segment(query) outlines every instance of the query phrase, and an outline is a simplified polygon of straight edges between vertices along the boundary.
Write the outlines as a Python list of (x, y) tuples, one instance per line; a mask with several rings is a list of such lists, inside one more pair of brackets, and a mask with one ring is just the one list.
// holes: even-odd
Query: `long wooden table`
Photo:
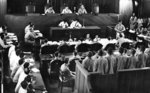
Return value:
[(102, 37), (101, 30), (101, 28), (97, 26), (87, 26), (83, 28), (68, 28), (54, 27), (50, 27), (50, 34), (49, 32), (50, 35), (49, 40), (54, 40), (52, 41), (56, 40), (54, 41), (61, 40), (69, 40), (70, 36), (73, 40), (73, 38), (81, 39), (81, 41), (84, 37), (85, 39), (86, 34), (90, 34), (93, 39), (95, 36), (96, 35), (100, 35), (98, 36)]

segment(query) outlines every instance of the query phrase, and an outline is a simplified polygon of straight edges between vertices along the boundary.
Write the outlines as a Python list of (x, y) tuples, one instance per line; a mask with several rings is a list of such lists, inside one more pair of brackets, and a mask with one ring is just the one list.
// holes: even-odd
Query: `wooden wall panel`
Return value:
[(0, 25), (4, 25), (5, 24), (4, 19), (4, 15), (6, 14), (7, 6), (7, 0), (0, 0)]

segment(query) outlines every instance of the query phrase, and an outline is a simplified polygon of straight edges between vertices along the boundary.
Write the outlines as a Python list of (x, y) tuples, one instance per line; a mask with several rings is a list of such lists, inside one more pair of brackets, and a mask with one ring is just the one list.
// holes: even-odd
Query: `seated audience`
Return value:
[(27, 88), (28, 84), (25, 80), (21, 82), (21, 85), (18, 91), (18, 93), (27, 93)]
[(8, 26), (4, 25), (0, 27), (0, 33), (5, 33), (3, 34), (7, 33), (7, 27)]
[(124, 25), (123, 25), (121, 20), (119, 20), (119, 23), (115, 26), (114, 30), (115, 28), (116, 34), (116, 39), (118, 39), (120, 33), (123, 37), (125, 37), (124, 32), (126, 30)]
[(92, 53), (93, 52), (89, 51), (86, 57), (82, 62), (83, 67), (88, 71), (91, 72), (93, 71), (94, 60), (92, 58)]
[(62, 11), (61, 14), (71, 14), (72, 12), (67, 5)]
[(21, 58), (18, 62), (18, 64), (12, 69), (11, 74), (12, 79), (13, 78), (19, 68), (24, 62), (24, 58)]
[(83, 4), (81, 4), (78, 10), (78, 14), (80, 15), (81, 14), (87, 14), (87, 12)]
[(71, 20), (71, 24), (70, 24), (69, 28), (81, 28), (83, 26), (78, 22), (80, 21), (75, 20)]
[(106, 58), (104, 56), (104, 51), (102, 49), (97, 53), (99, 54), (99, 58), (94, 62), (94, 66), (93, 71), (96, 72), (97, 72), (103, 75), (106, 74), (107, 74), (108, 68), (108, 62)]
[(50, 7), (45, 10), (45, 14), (54, 14), (55, 12), (52, 6)]
[(13, 82), (16, 83), (17, 83), (20, 76), (22, 72), (25, 72), (23, 71), (29, 67), (29, 63), (27, 62), (23, 64), (18, 68), (18, 69), (13, 78)]
[(0, 33), (0, 49), (4, 49), (2, 48), (6, 49), (10, 47), (10, 45), (5, 44), (6, 39), (5, 38), (5, 34), (4, 33)]
[(15, 93), (18, 93), (21, 83), (25, 78), (31, 78), (29, 75), (30, 70), (28, 69), (30, 68), (25, 68), (23, 72), (21, 72), (16, 86), (15, 89)]

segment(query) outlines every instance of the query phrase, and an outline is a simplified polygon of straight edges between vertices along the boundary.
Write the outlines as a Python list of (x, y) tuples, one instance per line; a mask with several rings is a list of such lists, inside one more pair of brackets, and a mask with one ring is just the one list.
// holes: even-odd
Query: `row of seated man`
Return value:
[[(69, 10), (69, 8), (66, 4), (65, 7), (62, 9), (61, 14), (71, 14), (76, 11), (76, 7), (73, 12), (70, 8)], [(83, 4), (80, 4), (80, 7), (78, 9), (77, 14), (80, 14), (78, 15), (83, 14), (87, 14), (87, 12)], [(46, 9), (45, 10), (45, 14), (55, 14), (55, 12), (52, 6), (50, 6)]]
[(46, 91), (45, 86), (43, 82), (43, 80), (40, 73), (40, 59), (39, 55), (34, 53), (33, 55), (29, 54), (25, 54), (21, 49), (20, 46), (16, 45), (11, 45), (8, 52), (9, 65), (9, 69), (10, 68), (8, 73), (9, 73), (10, 78), (14, 84), (15, 86), (14, 92), (17, 93), (35, 93), (39, 91), (47, 92)]

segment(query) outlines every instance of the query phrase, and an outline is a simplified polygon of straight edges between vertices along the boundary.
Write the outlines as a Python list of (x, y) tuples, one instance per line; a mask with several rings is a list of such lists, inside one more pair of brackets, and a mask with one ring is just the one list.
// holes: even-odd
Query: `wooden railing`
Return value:
[(77, 92), (78, 93), (150, 93), (150, 87), (149, 89), (150, 83), (150, 68), (142, 69), (131, 69), (119, 71), (115, 74), (105, 75), (101, 75), (98, 73), (91, 72), (87, 72), (83, 67), (81, 63), (77, 62), (76, 63), (76, 76), (75, 85), (75, 89)]
[(81, 64), (82, 63), (76, 62), (76, 75), (75, 84), (75, 88), (77, 91), (77, 93), (90, 93), (91, 85), (90, 87), (89, 76), (90, 75), (89, 72), (86, 71)]

